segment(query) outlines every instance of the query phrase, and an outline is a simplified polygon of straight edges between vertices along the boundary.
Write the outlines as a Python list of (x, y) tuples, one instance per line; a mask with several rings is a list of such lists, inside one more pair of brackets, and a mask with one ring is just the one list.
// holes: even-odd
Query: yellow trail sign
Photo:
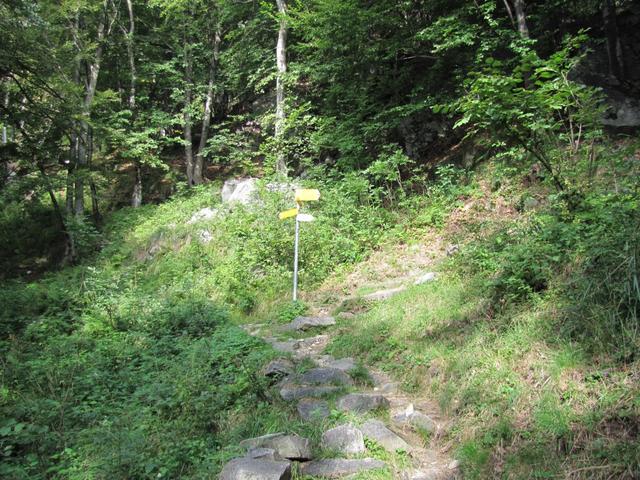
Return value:
[(283, 220), (288, 218), (295, 217), (298, 213), (298, 208), (293, 208), (279, 213), (279, 219)]
[(319, 190), (315, 189), (301, 189), (295, 191), (295, 202), (315, 201), (319, 200), (320, 196)]

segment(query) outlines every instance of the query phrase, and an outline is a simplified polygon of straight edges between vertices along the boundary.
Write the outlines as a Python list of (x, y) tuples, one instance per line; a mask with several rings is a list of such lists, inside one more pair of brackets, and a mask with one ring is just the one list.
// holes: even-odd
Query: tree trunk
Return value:
[(137, 208), (141, 206), (142, 202), (142, 178), (141, 167), (139, 162), (135, 162), (135, 171), (136, 177), (133, 189), (131, 207)]
[(210, 63), (209, 74), (209, 78), (205, 103), (201, 134), (199, 146), (195, 161), (194, 167), (193, 180), (195, 184), (199, 184), (203, 183), (203, 166), (204, 164), (203, 151), (206, 146), (208, 139), (209, 130), (213, 107), (214, 95), (214, 88), (216, 73), (216, 69), (219, 56), (219, 49), (221, 38), (220, 26), (218, 23), (213, 38), (213, 51)]
[[(2, 145), (6, 145), (8, 142), (8, 131), (7, 126), (4, 122), (2, 128)], [(8, 110), (10, 98), (9, 99), (9, 94), (8, 81), (2, 83), (7, 86), (6, 87), (6, 88), (4, 96), (4, 107)]]
[[(87, 153), (91, 148), (91, 130), (88, 123), (91, 113), (91, 109), (96, 90), (98, 78), (100, 70), (103, 51), (103, 43), (105, 36), (105, 31), (110, 31), (111, 25), (107, 26), (107, 13), (108, 1), (103, 2), (103, 13), (104, 15), (98, 25), (97, 36), (97, 44), (93, 61), (87, 67), (88, 72), (86, 81), (85, 94), (82, 107), (83, 118), (79, 123), (78, 147), (77, 152), (76, 166), (75, 197), (75, 213), (78, 218), (82, 218), (84, 215), (84, 182), (83, 176), (87, 173), (85, 171), (88, 166), (88, 160)], [(76, 28), (80, 19), (76, 16)]]
[(54, 213), (59, 225), (59, 226), (65, 237), (65, 254), (62, 263), (64, 265), (68, 263), (75, 263), (77, 256), (74, 238), (69, 231), (65, 222), (64, 216), (61, 210), (50, 181), (46, 173), (44, 166), (34, 158), (33, 160), (36, 164), (43, 180), (54, 209)]
[(513, 0), (516, 17), (517, 22), (518, 30), (522, 38), (529, 39), (530, 35), (526, 19), (525, 8), (525, 4), (524, 0)]
[(624, 61), (622, 47), (619, 36), (617, 21), (617, 14), (614, 0), (603, 0), (603, 20), (607, 41), (607, 50), (609, 65), (609, 74), (613, 76), (620, 81), (624, 81)]
[(66, 191), (65, 204), (65, 210), (68, 215), (73, 214), (74, 210), (74, 192), (73, 169), (73, 165), (71, 162), (67, 171)]
[[(130, 84), (128, 100), (128, 106), (132, 114), (132, 123), (136, 117), (136, 93), (137, 75), (135, 59), (135, 45), (134, 41), (135, 29), (135, 19), (132, 0), (126, 0), (126, 4), (129, 18), (129, 29), (125, 33), (127, 40), (127, 49), (130, 71)], [(135, 170), (135, 180), (131, 200), (131, 205), (134, 209), (140, 207), (142, 203), (142, 179), (141, 166), (139, 160), (135, 158), (134, 162)]]
[[(276, 107), (275, 134), (276, 140), (280, 139), (282, 135), (286, 118), (284, 106), (285, 99), (284, 86), (284, 77), (287, 71), (286, 52), (287, 33), (286, 14), (286, 5), (285, 0), (276, 0), (279, 16), (279, 29), (276, 50), (277, 69), (276, 88)], [(278, 146), (278, 152), (276, 162), (276, 173), (283, 176), (287, 176), (287, 169), (285, 156), (281, 146)]]
[(185, 38), (184, 58), (185, 66), (185, 91), (183, 116), (184, 122), (183, 136), (185, 147), (185, 160), (188, 185), (193, 187), (194, 183), (194, 165), (193, 156), (192, 133), (192, 121), (190, 111), (192, 100), (192, 61), (190, 48), (187, 39)]

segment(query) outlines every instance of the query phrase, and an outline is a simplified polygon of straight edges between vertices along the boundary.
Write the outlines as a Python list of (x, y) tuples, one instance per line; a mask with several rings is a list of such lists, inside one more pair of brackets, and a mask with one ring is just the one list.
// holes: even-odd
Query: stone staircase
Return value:
[[(372, 387), (359, 387), (350, 375), (357, 366), (352, 358), (337, 359), (323, 353), (330, 340), (330, 334), (318, 334), (296, 339), (282, 339), (262, 332), (270, 329), (270, 325), (246, 325), (245, 330), (252, 335), (261, 337), (284, 355), (266, 365), (263, 374), (273, 379), (283, 400), (294, 403), (301, 419), (306, 422), (319, 422), (323, 426), (333, 410), (343, 411), (345, 421), (324, 431), (318, 445), (326, 458), (313, 459), (311, 441), (294, 434), (278, 433), (245, 440), (240, 445), (246, 449), (245, 457), (235, 459), (226, 464), (220, 475), (220, 480), (285, 480), (293, 478), (343, 478), (359, 474), (358, 478), (392, 478), (406, 480), (449, 480), (459, 477), (457, 462), (436, 449), (425, 447), (425, 438), (438, 438), (446, 423), (440, 416), (435, 406), (427, 401), (417, 402), (399, 391), (397, 384), (383, 372), (370, 368), (367, 373), (373, 383)], [(298, 317), (281, 331), (302, 334), (335, 325), (335, 320), (328, 316)], [(366, 445), (373, 445), (389, 453), (384, 458), (401, 457), (401, 461), (384, 461), (371, 457)], [(295, 373), (300, 362), (314, 366), (301, 373)], [(388, 291), (379, 294), (380, 299), (388, 298)]]

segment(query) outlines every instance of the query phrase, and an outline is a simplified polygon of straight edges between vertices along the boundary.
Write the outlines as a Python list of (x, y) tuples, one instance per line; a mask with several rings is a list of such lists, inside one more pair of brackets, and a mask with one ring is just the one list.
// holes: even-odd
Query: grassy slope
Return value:
[[(214, 474), (224, 461), (238, 452), (237, 441), (247, 436), (285, 428), (313, 437), (320, 432), (297, 421), (289, 406), (270, 407), (265, 400), (275, 398), (256, 372), (274, 353), (233, 325), (238, 322), (283, 321), (296, 313), (288, 301), (292, 225), (273, 220), (288, 201), (271, 196), (259, 212), (235, 211), (221, 218), (188, 225), (194, 211), (217, 203), (208, 188), (158, 206), (119, 212), (110, 219), (103, 251), (88, 263), (31, 283), (7, 282), (2, 289), (3, 352), (0, 439), (3, 478), (116, 478), (201, 477)], [(468, 478), (498, 476), (518, 478), (566, 476), (603, 478), (631, 476), (638, 472), (638, 369), (633, 332), (625, 332), (622, 356), (595, 350), (592, 343), (567, 328), (564, 283), (578, 264), (542, 248), (563, 249), (589, 257), (589, 249), (573, 250), (562, 243), (567, 239), (577, 246), (587, 234), (562, 223), (559, 238), (544, 238), (534, 232), (556, 231), (556, 221), (532, 230), (553, 206), (551, 201), (519, 212), (525, 195), (548, 199), (547, 188), (522, 189), (517, 173), (488, 171), (459, 184), (450, 176), (425, 195), (407, 199), (396, 213), (370, 203), (365, 182), (355, 177), (323, 189), (323, 198), (313, 211), (318, 220), (303, 231), (302, 286), (305, 300), (310, 306), (332, 308), (347, 297), (395, 284), (432, 268), (441, 274), (436, 282), (415, 287), (377, 306), (348, 301), (342, 308), (360, 313), (353, 320), (342, 320), (332, 350), (337, 354), (352, 354), (387, 369), (402, 379), (407, 389), (437, 398), (452, 421), (444, 443), (455, 451)], [(448, 261), (443, 253), (448, 243), (460, 243), (462, 252)], [(213, 235), (208, 244), (199, 240), (204, 229)], [(611, 214), (612, 229), (625, 223)]]
[[(353, 355), (395, 374), (407, 390), (437, 399), (451, 423), (445, 438), (434, 442), (437, 447), (450, 448), (461, 461), (465, 478), (636, 478), (640, 473), (639, 423), (640, 417), (640, 358), (632, 354), (623, 361), (615, 360), (615, 352), (622, 352), (622, 341), (634, 343), (631, 349), (637, 354), (638, 338), (636, 333), (607, 348), (605, 317), (600, 317), (601, 330), (590, 330), (585, 317), (584, 336), (568, 334), (566, 326), (582, 319), (568, 316), (565, 284), (572, 276), (558, 269), (550, 274), (551, 281), (540, 292), (532, 291), (516, 300), (495, 295), (503, 290), (505, 278), (517, 277), (512, 268), (518, 240), (507, 250), (485, 250), (486, 243), (507, 242), (502, 235), (513, 235), (544, 213), (544, 205), (535, 207), (538, 211), (518, 213), (513, 207), (521, 201), (523, 189), (512, 183), (492, 193), (489, 188), (480, 188), (449, 216), (443, 230), (431, 231), (408, 247), (391, 246), (349, 274), (331, 279), (312, 297), (320, 302), (338, 292), (369, 291), (386, 276), (399, 284), (417, 262), (440, 273), (437, 281), (411, 288), (387, 301), (373, 305), (356, 304), (357, 317), (340, 322), (340, 333), (330, 349), (336, 356)], [(443, 253), (448, 242), (460, 243), (461, 253), (449, 260)], [(527, 261), (529, 265), (545, 264), (533, 242)], [(477, 268), (483, 262), (503, 263), (499, 268)], [(340, 310), (354, 310), (354, 302), (347, 302)]]

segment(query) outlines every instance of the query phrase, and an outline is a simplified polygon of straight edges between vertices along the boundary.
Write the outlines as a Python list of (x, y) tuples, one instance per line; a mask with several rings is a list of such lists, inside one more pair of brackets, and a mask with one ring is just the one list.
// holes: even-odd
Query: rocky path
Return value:
[[(352, 358), (335, 358), (325, 353), (335, 320), (329, 316), (312, 317), (299, 317), (275, 333), (269, 325), (246, 325), (245, 330), (252, 335), (261, 337), (284, 355), (268, 364), (263, 373), (274, 380), (282, 400), (296, 404), (296, 411), (303, 421), (319, 426), (324, 430), (317, 445), (295, 434), (283, 432), (245, 440), (240, 445), (246, 449), (245, 457), (232, 460), (222, 469), (220, 480), (285, 480), (293, 478), (338, 478), (353, 477), (362, 479), (445, 480), (458, 478), (457, 462), (438, 450), (430, 447), (431, 439), (438, 438), (446, 423), (432, 403), (413, 399), (401, 392), (395, 382), (383, 372), (372, 369), (363, 370)], [(374, 298), (387, 299), (391, 292), (382, 291)], [(302, 338), (281, 338), (294, 334)], [(314, 451), (320, 451), (318, 458), (314, 458)]]

